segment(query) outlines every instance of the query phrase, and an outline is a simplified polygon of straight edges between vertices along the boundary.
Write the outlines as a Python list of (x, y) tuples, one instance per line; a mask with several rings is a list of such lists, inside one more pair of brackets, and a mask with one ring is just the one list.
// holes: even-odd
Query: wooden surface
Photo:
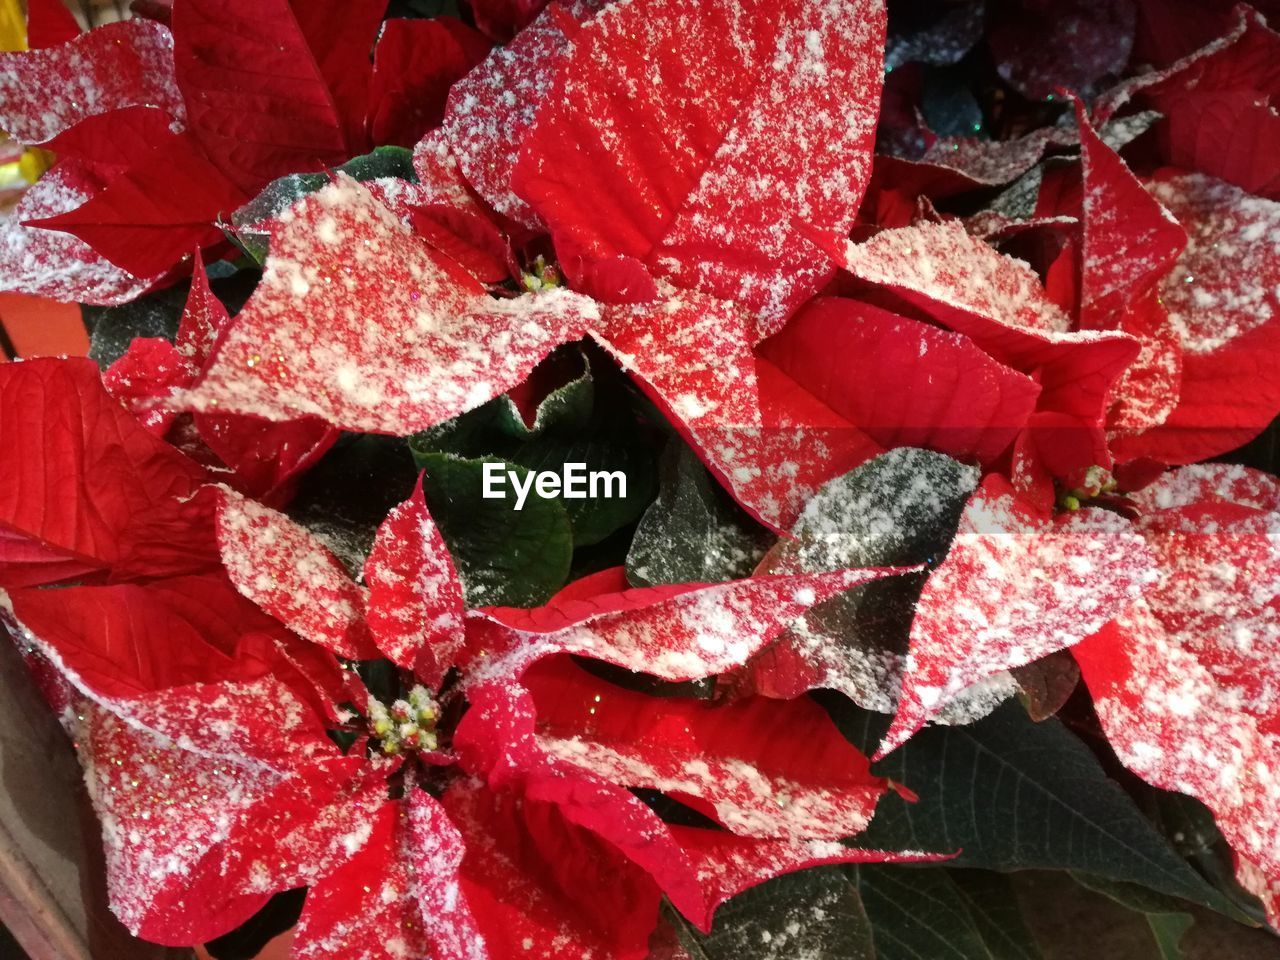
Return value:
[(160, 948), (132, 938), (107, 909), (100, 839), (72, 746), (46, 705), (33, 688), (21, 657), (7, 635), (0, 629), (0, 919), (32, 960), (191, 960), (192, 951)]

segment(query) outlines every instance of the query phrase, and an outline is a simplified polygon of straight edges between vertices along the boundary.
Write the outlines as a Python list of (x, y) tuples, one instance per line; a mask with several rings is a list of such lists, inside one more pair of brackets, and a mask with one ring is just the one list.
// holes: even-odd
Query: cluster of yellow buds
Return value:
[(1060, 497), (1060, 505), (1068, 511), (1078, 510), (1083, 503), (1096, 498), (1105, 493), (1113, 493), (1117, 488), (1117, 482), (1108, 470), (1095, 464), (1086, 470), (1080, 484), (1068, 491)]
[(368, 717), (371, 734), (381, 742), (381, 748), (384, 754), (391, 756), (410, 751), (429, 751), (437, 748), (436, 724), (438, 719), (438, 706), (426, 688), (419, 685), (409, 691), (407, 699), (398, 699), (388, 706), (375, 698), (370, 698), (368, 706)]
[(559, 270), (555, 265), (547, 265), (544, 256), (538, 255), (532, 265), (532, 270), (523, 272), (521, 278), (521, 284), (527, 292), (535, 292), (560, 286), (564, 283)]

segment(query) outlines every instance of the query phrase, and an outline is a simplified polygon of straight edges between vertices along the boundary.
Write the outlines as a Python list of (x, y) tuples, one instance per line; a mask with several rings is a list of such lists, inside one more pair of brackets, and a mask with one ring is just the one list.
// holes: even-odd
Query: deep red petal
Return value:
[(910, 632), (910, 647), (897, 714), (879, 749), (878, 757), (900, 745), (967, 687), (1076, 643), (1090, 635), (1140, 596), (1153, 572), (1153, 560), (1140, 535), (1120, 515), (1100, 509), (1087, 509), (1047, 522), (1020, 504), (1000, 477), (990, 477), (968, 502), (947, 558), (932, 572), (923, 589)]
[[(207, 568), (208, 559), (191, 517), (182, 515), (181, 501), (193, 494), (206, 479), (201, 468), (152, 435), (102, 387), (96, 365), (90, 360), (38, 359), (0, 367), (0, 584), (19, 586), (55, 582), (128, 566), (137, 574), (155, 576)], [(129, 542), (131, 527), (136, 534), (147, 526), (153, 535), (183, 542), (183, 553), (144, 559), (142, 547)]]
[(761, 344), (761, 354), (883, 447), (912, 446), (939, 450), (960, 459), (988, 462), (1005, 450), (1024, 426), (1036, 403), (1041, 388), (1030, 378), (998, 363), (962, 336), (852, 300), (818, 298), (801, 310), (778, 335)]
[[(0, 128), (23, 143), (43, 143), (89, 116), (134, 105), (155, 105), (179, 120), (184, 111), (174, 78), (171, 35), (164, 26), (145, 20), (127, 20), (92, 30), (58, 46), (26, 52), (0, 54)], [(52, 91), (65, 92), (69, 95), (50, 95)]]
[(364, 568), (364, 581), (368, 588), (367, 619), (372, 638), (382, 653), (396, 663), (413, 670), (431, 687), (437, 687), (465, 644), (462, 588), (444, 540), (426, 508), (420, 479), (409, 499), (393, 509), (379, 528)]
[(547, 221), (558, 248), (564, 243), (590, 261), (630, 256), (680, 286), (739, 301), (762, 316), (769, 332), (826, 280), (830, 269), (795, 221), (836, 241), (850, 229), (869, 176), (886, 16), (879, 1), (820, 5), (797, 1), (754, 7), (730, 0), (675, 7), (645, 0), (607, 8), (577, 32), (555, 90), (543, 105), (514, 172), (513, 187)]
[(186, 0), (176, 6), (173, 17), (173, 58), (192, 133), (210, 160), (234, 183), (250, 195), (274, 177), (340, 163), (365, 151), (364, 119), (372, 68), (370, 55), (385, 6), (377, 0), (334, 2), (327, 0), (293, 4), (285, 0)]
[(217, 510), (217, 534), (223, 562), (229, 577), (240, 593), (296, 633), (344, 658), (371, 659), (379, 657), (364, 619), (365, 591), (351, 579), (339, 560), (314, 535), (282, 514), (228, 490), (221, 490)]
[(716, 674), (744, 662), (814, 604), (845, 589), (898, 572), (891, 570), (850, 570), (830, 573), (756, 577), (712, 586), (685, 585), (642, 589), (533, 610), (493, 609), (471, 613), (467, 622), (470, 669), (476, 678), (513, 679), (539, 659), (561, 653), (574, 653), (671, 680), (695, 679)]
[(204, 412), (235, 412), (286, 421), (310, 413), (344, 429), (405, 435), (448, 419), (490, 400), (523, 379), (553, 347), (582, 335), (584, 324), (597, 317), (595, 304), (563, 289), (497, 301), (461, 268), (430, 250), (361, 185), (341, 174), (336, 182), (306, 197), (282, 215), (270, 238), (271, 250), (263, 280), (227, 332), (204, 376), (184, 403)]
[(394, 144), (411, 148), (431, 129), (441, 124), (449, 89), (484, 57), (491, 45), (483, 36), (453, 17), (442, 16), (431, 19), (389, 19), (383, 26), (374, 54), (374, 69), (370, 91), (369, 132), (374, 145)]

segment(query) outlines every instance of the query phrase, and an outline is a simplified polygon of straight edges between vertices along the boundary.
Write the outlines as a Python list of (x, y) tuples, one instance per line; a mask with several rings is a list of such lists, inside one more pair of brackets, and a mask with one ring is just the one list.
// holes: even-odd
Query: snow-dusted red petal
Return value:
[(1152, 195), (1175, 216), (1190, 235), (1187, 248), (1157, 288), (1171, 328), (1179, 337), (1183, 355), (1179, 403), (1162, 424), (1139, 435), (1119, 437), (1112, 445), (1119, 459), (1147, 457), (1169, 463), (1185, 463), (1223, 453), (1250, 440), (1280, 412), (1280, 261), (1273, 255), (1280, 238), (1280, 203), (1252, 196), (1231, 185), (1197, 173), (1162, 175), (1147, 186)]
[(240, 642), (256, 634), (273, 641), (287, 638), (284, 628), (243, 599), (220, 574), (152, 581), (144, 585), (72, 586), (54, 591), (39, 589), (9, 590), (7, 609), (67, 676), (90, 695), (103, 700), (126, 699), (185, 684), (226, 679), (251, 679), (262, 673), (262, 664), (236, 654)]
[(1083, 105), (1077, 100), (1076, 111), (1081, 140), (1083, 172), (1083, 238), (1080, 325), (1086, 329), (1116, 329), (1120, 317), (1168, 272), (1187, 243), (1186, 233), (1157, 199), (1147, 192), (1117, 153), (1104, 143), (1089, 121)]
[(170, 742), (130, 726), (105, 710), (86, 704), (78, 737), (87, 788), (102, 827), (111, 909), (132, 932), (155, 942), (184, 946), (214, 938), (250, 918), (269, 898), (261, 893), (226, 897), (225, 891), (189, 885), (191, 875), (210, 849), (226, 839), (229, 821), (265, 796), (279, 777), (270, 772), (225, 760), (212, 762), (208, 758), (178, 748)]
[[(944, 860), (955, 853), (935, 853), (912, 851), (885, 851), (851, 847), (833, 841), (780, 839), (752, 839), (700, 828), (672, 825), (670, 831), (694, 866), (706, 900), (705, 912), (696, 912), (681, 904), (677, 905), (689, 920), (705, 933), (711, 932), (714, 909), (726, 900), (772, 877), (807, 868), (836, 863), (927, 862)], [(821, 904), (811, 904), (812, 909), (821, 909)]]
[(660, 891), (649, 875), (623, 857), (614, 846), (563, 815), (557, 805), (507, 792), (488, 791), (471, 781), (457, 781), (439, 801), (466, 847), (459, 863), (456, 837), (450, 830), (437, 840), (426, 837), (438, 814), (414, 819), (420, 832), (420, 870), (438, 869), (454, 882), (439, 881), (431, 886), (444, 892), (443, 902), (423, 902), (422, 909), (428, 932), (440, 960), (505, 960), (509, 957), (527, 957), (531, 960), (566, 960), (570, 957), (606, 957), (612, 960), (644, 960), (649, 934), (656, 922)]
[(430, 946), (424, 935), (414, 876), (404, 849), (407, 830), (402, 815), (403, 803), (384, 802), (384, 814), (353, 825), (363, 836), (347, 861), (310, 888), (295, 932), (291, 955), (296, 960), (410, 960), (431, 955)]
[(369, 659), (379, 656), (364, 619), (366, 591), (351, 579), (341, 563), (318, 538), (283, 514), (225, 488), (220, 490), (216, 518), (218, 541), (227, 575), (242, 595), (301, 636), (347, 659)]
[(1005, 255), (967, 233), (958, 221), (928, 222), (884, 231), (861, 243), (849, 243), (841, 258), (841, 265), (860, 279), (888, 287), (927, 307), (932, 303), (999, 321), (1008, 326), (1033, 331), (1056, 333), (1067, 331), (1070, 321), (1064, 311), (1047, 296), (1038, 278), (1027, 263)]
[[(1108, 741), (1126, 767), (1154, 786), (1196, 797), (1208, 806), (1226, 841), (1250, 865), (1242, 871), (1255, 889), (1280, 879), (1280, 819), (1275, 816), (1274, 796), (1280, 789), (1280, 749), (1273, 724), (1238, 699), (1241, 691), (1219, 681), (1210, 667), (1184, 646), (1185, 635), (1171, 633), (1145, 604), (1139, 603), (1127, 614), (1073, 649)], [(1234, 639), (1217, 633), (1210, 639), (1227, 662), (1236, 664)], [(1204, 538), (1212, 542), (1221, 539), (1209, 533)], [(1274, 538), (1271, 563), (1275, 564)]]
[(50, 218), (78, 208), (98, 189), (98, 185), (72, 162), (64, 161), (46, 174), (25, 193), (17, 207), (0, 221), (0, 290), (26, 293), (59, 301), (111, 306), (137, 299), (152, 283), (155, 278), (137, 278), (104, 258), (78, 237), (59, 231), (23, 225), (28, 221)]
[(187, 387), (195, 375), (195, 368), (170, 340), (160, 337), (134, 338), (126, 352), (102, 374), (103, 385), (112, 396), (129, 407), (142, 425), (162, 439), (178, 414), (155, 404), (155, 400), (173, 390)]
[(767, 525), (785, 530), (818, 486), (882, 451), (872, 439), (781, 372), (751, 352), (756, 325), (734, 304), (697, 293), (663, 288), (664, 299), (645, 304), (610, 307), (606, 312), (606, 330), (597, 338), (644, 387), (740, 504)]
[(553, 606), (534, 610), (496, 609), (471, 613), (468, 619), (469, 668), (473, 680), (514, 678), (543, 657), (561, 653), (574, 653), (673, 681), (707, 677), (743, 663), (815, 603), (849, 588), (898, 572), (891, 570), (848, 570), (829, 573), (755, 577), (718, 585), (652, 588), (602, 596), (562, 611)]
[(740, 302), (762, 316), (770, 333), (827, 278), (829, 268), (799, 222), (834, 242), (848, 234), (868, 179), (882, 76), (885, 11), (880, 1), (826, 2), (796, 0), (760, 5), (739, 0), (710, 0), (693, 6), (638, 0), (606, 8), (577, 32), (555, 90), (542, 107), (514, 172), (513, 187), (547, 221), (558, 249), (590, 263), (629, 256), (678, 285)]
[(474, 280), (431, 250), (357, 182), (340, 174), (335, 182), (306, 197), (280, 216), (269, 241), (271, 250), (262, 282), (226, 333), (202, 380), (183, 400), (192, 409), (253, 414), (278, 421), (312, 414), (344, 429), (404, 435), (448, 419), (485, 402), (519, 382), (555, 345), (578, 338), (599, 313), (592, 302), (563, 289), (500, 300), (490, 298)]
[(545, 755), (624, 787), (654, 789), (708, 812), (733, 833), (751, 837), (838, 839), (863, 831), (887, 786), (885, 779), (871, 775), (868, 759), (842, 737), (821, 708), (809, 700), (778, 701), (753, 696), (728, 704), (649, 696), (604, 682), (569, 663), (547, 662), (526, 673), (521, 682), (531, 691), (537, 714), (534, 735), (537, 749)]
[(479, 66), (453, 86), (450, 92), (443, 128), (459, 166), (476, 191), (496, 210), (529, 228), (541, 228), (543, 223), (531, 207), (513, 191), (511, 181), (520, 149), (530, 132), (566, 58), (572, 37), (600, 4), (591, 0), (576, 0), (570, 3), (553, 3), (508, 44), (495, 48)]
[(1048, 522), (1027, 508), (1000, 477), (990, 477), (970, 499), (947, 557), (932, 573), (924, 586), (910, 632), (910, 646), (897, 713), (877, 753), (882, 756), (903, 743), (967, 687), (1076, 643), (1095, 632), (1137, 599), (1153, 575), (1153, 560), (1138, 532), (1121, 515), (1090, 507)]
[(409, 499), (393, 508), (379, 528), (364, 568), (364, 581), (368, 589), (367, 620), (375, 645), (391, 660), (414, 671), (433, 688), (439, 684), (465, 644), (462, 588), (441, 533), (427, 510), (420, 481)]
[(206, 860), (195, 873), (195, 880), (206, 879), (245, 893), (272, 893), (316, 884), (375, 843), (377, 835), (396, 817), (395, 805), (388, 802), (386, 777), (395, 770), (395, 764), (384, 760), (370, 763), (364, 756), (330, 757), (311, 763), (300, 763), (249, 808), (230, 820), (227, 846)]
[(156, 105), (180, 122), (185, 114), (174, 76), (172, 37), (167, 27), (150, 20), (132, 19), (91, 30), (62, 45), (39, 50), (0, 54), (0, 129), (26, 144), (43, 143), (86, 118), (115, 109), (138, 105)]
[(378, 145), (392, 144), (411, 147), (428, 131), (440, 124), (451, 86), (465, 76), (488, 52), (490, 44), (481, 34), (454, 17), (442, 16), (433, 18), (389, 18), (384, 23), (376, 45), (367, 124), (372, 142)]
[(184, 355), (197, 365), (203, 365), (210, 355), (218, 338), (230, 323), (231, 318), (225, 306), (212, 291), (201, 254), (195, 251), (191, 285), (180, 321), (175, 342)]

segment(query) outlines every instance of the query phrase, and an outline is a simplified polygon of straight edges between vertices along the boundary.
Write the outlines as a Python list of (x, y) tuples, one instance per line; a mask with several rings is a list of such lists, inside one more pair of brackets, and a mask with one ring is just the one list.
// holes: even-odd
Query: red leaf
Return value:
[(909, 652), (897, 714), (877, 753), (878, 758), (903, 743), (964, 689), (1081, 641), (1124, 610), (1141, 592), (1152, 575), (1152, 559), (1136, 531), (1119, 514), (1090, 508), (1048, 522), (1027, 510), (1001, 478), (992, 476), (970, 500), (946, 559), (932, 572), (923, 589), (911, 628)]
[(566, 57), (570, 39), (583, 21), (592, 15), (594, 4), (585, 0), (568, 5), (554, 3), (508, 44), (494, 49), (480, 66), (454, 85), (449, 95), (444, 125), (450, 147), (468, 181), (492, 208), (529, 228), (542, 226), (535, 212), (513, 191), (511, 181), (520, 149), (531, 131), (543, 101), (549, 94), (555, 78)]
[(598, 315), (594, 304), (564, 289), (496, 301), (476, 282), (424, 245), (360, 184), (340, 174), (337, 182), (307, 196), (283, 214), (271, 237), (271, 250), (263, 280), (227, 332), (201, 381), (183, 402), (197, 410), (253, 414), (277, 421), (312, 414), (344, 429), (404, 435), (448, 419), (490, 400), (523, 379), (552, 347), (581, 336), (584, 324)]
[(485, 283), (499, 283), (507, 279), (510, 273), (507, 244), (499, 230), (488, 218), (471, 211), (440, 203), (434, 203), (417, 207), (413, 210), (412, 221), (415, 232), (424, 239), (435, 249), (458, 263), (477, 279)]
[(988, 41), (999, 75), (1030, 100), (1050, 98), (1061, 87), (1085, 93), (1096, 90), (1097, 84), (1107, 77), (1117, 75), (1127, 66), (1134, 40), (1136, 10), (1132, 0), (1025, 0), (1002, 7), (988, 31)]
[(506, 42), (514, 36), (518, 36), (536, 16), (546, 4), (548, 0), (472, 0), (470, 7), (478, 28), (491, 37), (500, 42)]
[(1027, 461), (1014, 475), (1040, 474), (1044, 484), (1095, 464), (1110, 465), (1103, 425), (1113, 385), (1140, 350), (1138, 342), (1128, 334), (1088, 331), (1064, 332), (1070, 323), (1065, 313), (1047, 297), (1037, 277), (1024, 262), (1002, 254), (964, 232), (957, 222), (927, 223), (882, 232), (863, 244), (849, 244), (843, 254), (845, 266), (859, 278), (888, 288), (951, 329), (966, 336), (1000, 363), (1034, 376), (1042, 387), (1036, 410), (1020, 443)]
[(25, 225), (72, 211), (84, 204), (100, 186), (82, 167), (71, 161), (63, 161), (28, 189), (12, 213), (0, 222), (0, 290), (26, 293), (64, 302), (77, 302), (96, 305), (116, 305), (134, 300), (151, 286), (154, 278), (137, 278), (105, 259), (86, 243), (73, 235)]
[(1158, 292), (1152, 291), (1137, 301), (1124, 315), (1119, 325), (1122, 331), (1138, 338), (1141, 345), (1137, 357), (1116, 383), (1107, 423), (1108, 429), (1122, 435), (1143, 432), (1164, 423), (1179, 403), (1183, 379), (1184, 352), (1180, 335), (1169, 321), (1167, 311)]
[(1176, 470), (1142, 493), (1140, 527), (1164, 568), (1148, 598), (1074, 650), (1107, 738), (1126, 767), (1153, 785), (1197, 797), (1211, 809), (1221, 832), (1240, 858), (1239, 873), (1273, 905), (1274, 893), (1264, 889), (1280, 880), (1280, 827), (1272, 800), (1280, 775), (1280, 758), (1275, 749), (1277, 677), (1272, 640), (1280, 627), (1280, 574), (1276, 559), (1278, 485), (1274, 478), (1238, 466), (1204, 465)]
[(1254, 194), (1280, 201), (1280, 174), (1264, 158), (1280, 144), (1280, 119), (1274, 111), (1280, 92), (1280, 37), (1259, 13), (1241, 4), (1236, 10), (1238, 21), (1231, 34), (1143, 84), (1142, 99), (1165, 116), (1158, 129), (1164, 159), (1173, 165), (1221, 179)]
[[(566, 819), (555, 804), (478, 790), (474, 784), (460, 780), (445, 793), (440, 802), (465, 842), (465, 853), (458, 864), (455, 840), (441, 835), (430, 819), (420, 820), (415, 840), (421, 852), (421, 872), (457, 869), (457, 895), (423, 905), (423, 919), (442, 960), (467, 960), (474, 957), (527, 957), (538, 960), (599, 956), (619, 960), (644, 960), (648, 936), (656, 922), (660, 893), (648, 875), (625, 859), (614, 846)], [(426, 801), (417, 802), (419, 811), (427, 807)]]
[[(96, 365), (90, 360), (35, 359), (18, 364), (0, 364), (0, 583), (6, 586), (25, 586), (75, 579), (128, 566), (139, 576), (159, 576), (208, 569), (210, 559), (179, 501), (191, 496), (206, 479), (201, 468), (147, 432), (101, 385)], [(136, 538), (144, 527), (153, 535), (183, 543), (182, 553), (163, 558), (146, 559)]]
[(146, 155), (110, 179), (82, 205), (57, 216), (38, 221), (36, 225), (75, 234), (113, 263), (137, 276), (152, 276), (163, 273), (194, 248), (222, 241), (223, 233), (212, 224), (221, 216), (228, 216), (248, 198), (206, 157), (190, 134), (183, 132), (154, 143)]
[(1080, 313), (1080, 326), (1084, 329), (1119, 329), (1122, 317), (1166, 275), (1187, 244), (1187, 235), (1174, 218), (1148, 193), (1117, 153), (1105, 144), (1091, 126), (1082, 102), (1076, 101), (1076, 116), (1081, 138), (1083, 173), (1084, 240)]
[(431, 19), (389, 19), (384, 25), (374, 53), (374, 69), (370, 93), (369, 132), (374, 145), (394, 144), (412, 148), (428, 131), (441, 124), (450, 87), (470, 71), (488, 52), (490, 44), (483, 36), (453, 17), (444, 16)]
[(749, 697), (730, 704), (647, 696), (601, 681), (570, 663), (546, 662), (527, 672), (520, 682), (530, 690), (537, 712), (535, 735), (538, 749), (547, 756), (624, 787), (653, 789), (707, 812), (734, 833), (750, 837), (841, 839), (864, 830), (887, 783), (871, 775), (868, 759), (842, 737), (821, 708), (804, 698), (788, 702)]
[(70, 11), (61, 0), (27, 0), (27, 44), (29, 49), (34, 50), (57, 46), (75, 39), (81, 34), (79, 25)]
[(94, 29), (60, 46), (23, 52), (0, 54), (0, 128), (24, 144), (44, 143), (89, 116), (135, 105), (155, 105), (177, 120), (183, 117), (182, 101), (175, 84), (172, 57), (173, 40), (165, 26), (143, 20), (126, 20)]
[(997, 362), (964, 337), (850, 299), (820, 298), (810, 302), (779, 333), (761, 345), (761, 354), (883, 447), (908, 446), (932, 448), (960, 459), (990, 462), (1010, 445), (1034, 409), (1041, 388), (1030, 378)]
[(826, 480), (841, 474), (882, 450), (875, 442), (774, 367), (751, 353), (754, 323), (735, 305), (693, 292), (666, 291), (664, 300), (627, 307), (616, 306), (607, 313), (608, 326), (599, 340), (643, 386), (704, 461), (745, 509), (766, 524), (782, 530), (794, 519), (809, 496)]
[(373, 659), (379, 656), (364, 619), (365, 593), (349, 576), (339, 560), (311, 533), (282, 514), (225, 489), (220, 494), (217, 512), (218, 540), (227, 574), (240, 593), (299, 635), (347, 659)]
[(116, 399), (127, 405), (141, 424), (158, 437), (163, 438), (178, 413), (156, 405), (155, 400), (190, 383), (195, 373), (191, 364), (170, 341), (162, 337), (134, 339), (125, 353), (103, 373), (102, 382), (107, 391)]
[(380, 845), (396, 824), (397, 804), (388, 800), (386, 779), (396, 766), (387, 762), (368, 762), (364, 756), (333, 756), (312, 762), (300, 763), (266, 794), (228, 823), (224, 839), (193, 872), (192, 883), (225, 889), (272, 893), (304, 886), (319, 887), (331, 882), (341, 885), (341, 876), (350, 864), (381, 854)]
[(379, 528), (364, 568), (364, 580), (369, 589), (367, 619), (372, 636), (382, 653), (401, 666), (411, 669), (433, 689), (439, 685), (465, 644), (462, 588), (444, 540), (426, 508), (420, 478), (410, 498), (393, 509)]
[(769, 333), (830, 274), (824, 259), (795, 223), (798, 219), (831, 241), (843, 238), (851, 227), (868, 178), (880, 82), (886, 14), (880, 2), (814, 4), (798, 0), (760, 6), (729, 0), (674, 7), (654, 0), (608, 7), (576, 35), (555, 90), (543, 105), (514, 172), (513, 187), (548, 222), (554, 240), (593, 261), (631, 256), (676, 285), (735, 300), (761, 315)]
[(352, 857), (318, 882), (308, 892), (304, 908), (295, 931), (291, 955), (296, 960), (375, 960), (429, 956), (432, 952), (423, 927), (423, 910), (417, 899), (417, 882), (405, 854), (407, 826), (398, 814), (405, 804), (388, 802), (384, 806), (386, 814), (371, 820), (368, 838)]
[(308, 417), (282, 422), (274, 422), (250, 415), (226, 415), (196, 413), (193, 420), (201, 439), (234, 474), (225, 481), (238, 490), (270, 504), (286, 503), (293, 493), (293, 480), (316, 463), (338, 440), (341, 433), (319, 418)]
[(957, 221), (939, 223), (923, 222), (913, 226), (887, 230), (860, 244), (850, 243), (838, 256), (842, 266), (860, 279), (890, 288), (927, 310), (934, 306), (987, 318), (1012, 328), (1057, 334), (1069, 328), (1069, 317), (1046, 296), (1038, 278), (1025, 262), (1003, 255), (985, 243), (969, 235)]
[[(509, 608), (492, 608), (472, 613), (468, 621), (468, 645), (472, 652), (472, 680), (515, 678), (540, 658), (569, 652), (674, 681), (707, 677), (741, 664), (814, 604), (841, 591), (898, 572), (890, 570), (849, 570), (830, 573), (752, 578), (709, 586), (685, 585), (639, 589), (525, 611)], [(483, 659), (473, 658), (480, 651), (486, 652)]]
[(154, 150), (157, 144), (173, 137), (173, 118), (162, 109), (148, 105), (126, 107), (92, 115), (63, 131), (45, 146), (63, 162), (71, 158), (104, 182), (146, 159)]
[(1161, 425), (1140, 435), (1119, 437), (1112, 445), (1118, 459), (1146, 457), (1169, 463), (1184, 463), (1220, 454), (1250, 440), (1280, 412), (1280, 263), (1274, 255), (1275, 236), (1280, 229), (1280, 203), (1253, 197), (1225, 183), (1199, 174), (1172, 174), (1153, 181), (1149, 188), (1189, 232), (1188, 247), (1158, 288), (1172, 328), (1179, 336), (1183, 353), (1183, 377), (1178, 405)]
[(203, 366), (211, 354), (216, 341), (230, 323), (230, 315), (220, 300), (213, 294), (201, 255), (197, 249), (194, 255), (191, 285), (180, 321), (175, 343), (182, 353), (198, 366)]
[(11, 590), (9, 595), (12, 614), (59, 665), (64, 674), (97, 699), (107, 701), (123, 700), (174, 687), (205, 682), (257, 679), (265, 669), (258, 660), (240, 655), (241, 645), (263, 639), (273, 642), (289, 639), (281, 626), (239, 595), (222, 575), (206, 575), (154, 581), (144, 586), (128, 584), (94, 587), (68, 587), (58, 590)]
[(207, 941), (246, 921), (264, 905), (269, 895), (257, 892), (226, 896), (225, 891), (187, 890), (188, 879), (230, 818), (249, 808), (269, 791), (278, 776), (253, 766), (226, 761), (211, 763), (208, 758), (179, 748), (92, 705), (85, 705), (80, 751), (89, 795), (104, 826), (103, 834), (110, 908), (131, 931), (155, 942), (178, 946)]
[(213, 163), (234, 183), (250, 195), (272, 178), (341, 162), (366, 150), (364, 123), (371, 73), (370, 55), (385, 6), (381, 0), (309, 0), (295, 4), (285, 0), (180, 0), (173, 11), (174, 63), (193, 135)]

